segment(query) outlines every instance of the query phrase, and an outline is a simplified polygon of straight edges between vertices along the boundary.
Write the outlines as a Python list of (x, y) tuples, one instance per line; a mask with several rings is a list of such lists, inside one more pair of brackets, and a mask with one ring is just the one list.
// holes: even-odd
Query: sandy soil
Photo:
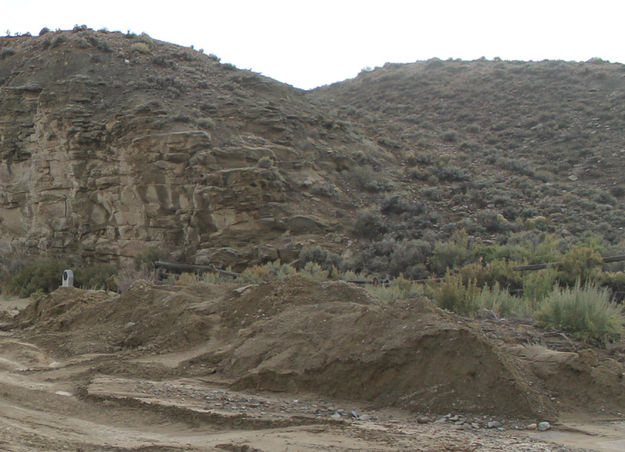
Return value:
[[(5, 323), (0, 339), (0, 449), (5, 450), (231, 450), (576, 450), (623, 450), (625, 431), (618, 393), (611, 399), (587, 396), (567, 397), (554, 390), (554, 382), (569, 389), (576, 384), (567, 369), (575, 369), (583, 384), (610, 383), (610, 366), (623, 368), (615, 351), (572, 351), (580, 345), (558, 335), (548, 336), (529, 346), (525, 337), (544, 334), (530, 326), (491, 319), (475, 325), (413, 300), (411, 312), (406, 305), (391, 307), (370, 299), (363, 291), (341, 283), (312, 283), (300, 279), (234, 291), (229, 287), (172, 288), (138, 286), (125, 295), (62, 289), (37, 302), (19, 304), (20, 314), (15, 316), (15, 305), (4, 311)], [(453, 382), (474, 373), (476, 356), (491, 369), (467, 384)], [(529, 424), (549, 419), (553, 428), (545, 433), (526, 429)], [(485, 378), (497, 391), (508, 390), (508, 395), (489, 394), (478, 379)], [(436, 363), (450, 375), (434, 370), (431, 376), (417, 368)], [(376, 346), (370, 347), (358, 334), (365, 327)], [(411, 331), (401, 328), (402, 322), (416, 326)], [(307, 318), (313, 323), (307, 326), (296, 319)], [(542, 406), (525, 407), (527, 399)], [(411, 382), (407, 375), (417, 376), (421, 383)], [(421, 354), (431, 355), (434, 360), (418, 358)], [(340, 324), (321, 327), (333, 319)], [(337, 367), (336, 361), (352, 364)], [(323, 359), (312, 351), (323, 351)]]

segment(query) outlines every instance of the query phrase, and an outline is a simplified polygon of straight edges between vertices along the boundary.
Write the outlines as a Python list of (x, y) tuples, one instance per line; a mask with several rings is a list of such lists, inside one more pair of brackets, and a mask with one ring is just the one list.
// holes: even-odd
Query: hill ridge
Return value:
[(167, 251), (180, 260), (231, 266), (235, 269), (272, 260), (296, 261), (302, 249), (318, 245), (341, 258), (344, 267), (377, 271), (391, 264), (372, 265), (366, 250), (386, 242), (423, 241), (424, 264), (436, 240), (448, 240), (463, 228), (474, 241), (501, 241), (513, 233), (551, 233), (575, 241), (594, 233), (616, 245), (622, 238), (625, 155), (620, 133), (625, 116), (625, 66), (594, 60), (588, 63), (431, 60), (408, 64), (388, 64), (352, 79), (306, 92), (218, 61), (216, 57), (140, 35), (100, 32), (80, 27), (74, 30), (0, 39), (0, 179), (0, 250), (50, 251), (100, 260), (130, 258), (152, 246)]

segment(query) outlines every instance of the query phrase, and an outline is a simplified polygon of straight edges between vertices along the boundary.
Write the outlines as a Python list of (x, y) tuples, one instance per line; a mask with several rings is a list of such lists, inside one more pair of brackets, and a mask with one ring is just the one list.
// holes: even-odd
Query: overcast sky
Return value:
[(226, 1), (156, 0), (0, 0), (0, 35), (30, 32), (35, 36), (44, 25), (51, 29), (70, 29), (77, 24), (96, 29), (105, 28), (111, 31), (145, 32), (154, 38), (201, 49), (241, 68), (250, 69), (294, 86), (306, 89), (356, 76), (362, 68), (380, 66), (387, 62), (410, 62), (432, 58), (476, 59), (481, 57), (526, 60), (558, 59), (584, 61), (596, 56), (614, 62), (625, 62), (625, 40), (623, 36), (624, 0), (563, 0), (447, 0), (430, 1), (386, 0), (380, 1), (358, 0), (230, 0)]

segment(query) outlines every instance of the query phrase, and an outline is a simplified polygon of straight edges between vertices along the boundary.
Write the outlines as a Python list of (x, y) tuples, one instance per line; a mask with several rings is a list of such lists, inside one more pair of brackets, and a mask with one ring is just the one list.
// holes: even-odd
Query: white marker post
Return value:
[(62, 287), (73, 287), (74, 279), (73, 271), (69, 269), (63, 271), (62, 282)]

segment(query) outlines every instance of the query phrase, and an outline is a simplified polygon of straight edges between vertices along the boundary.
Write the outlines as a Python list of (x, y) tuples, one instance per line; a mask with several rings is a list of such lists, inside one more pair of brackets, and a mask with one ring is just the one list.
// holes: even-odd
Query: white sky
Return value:
[(0, 36), (6, 31), (37, 34), (42, 27), (70, 29), (76, 24), (116, 31), (146, 32), (154, 38), (201, 49), (241, 68), (250, 69), (294, 86), (306, 89), (353, 77), (363, 68), (380, 66), (387, 62), (411, 62), (435, 57), (470, 59), (499, 57), (506, 60), (531, 60), (554, 59), (585, 61), (592, 57), (598, 57), (614, 62), (625, 62), (625, 42), (623, 28), (625, 0), (539, 0), (412, 0), (298, 0), (228, 0), (216, 1), (166, 0), (0, 0)]

